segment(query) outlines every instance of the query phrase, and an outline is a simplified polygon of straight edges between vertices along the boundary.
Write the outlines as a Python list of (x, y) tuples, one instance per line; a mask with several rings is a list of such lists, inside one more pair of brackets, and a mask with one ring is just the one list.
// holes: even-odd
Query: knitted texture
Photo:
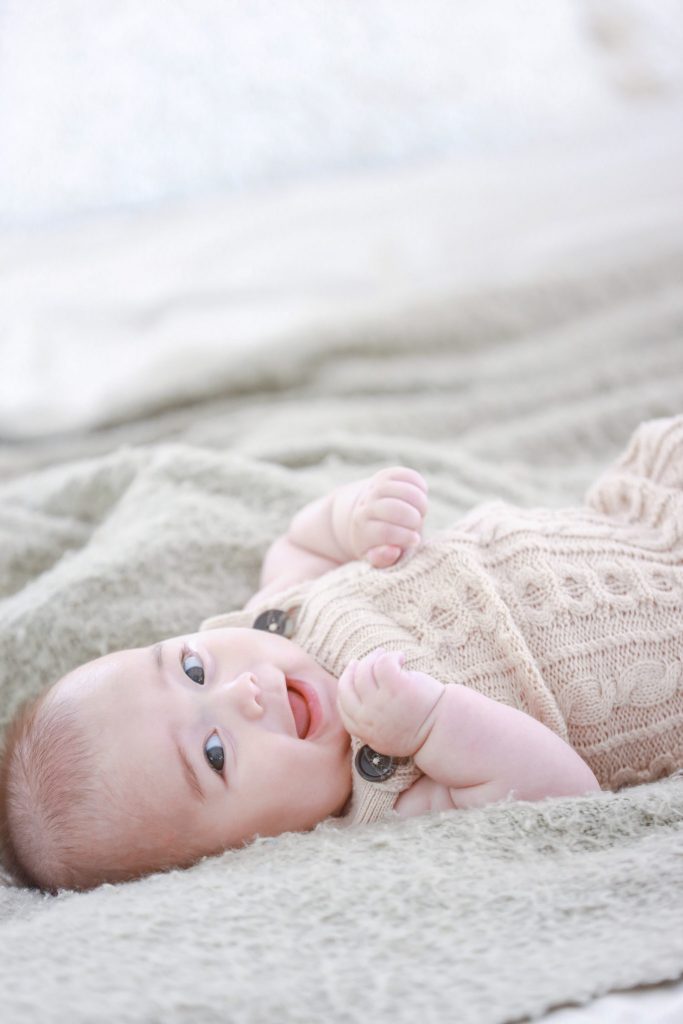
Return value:
[[(444, 683), (458, 682), (530, 714), (564, 738), (588, 762), (603, 789), (656, 780), (683, 765), (683, 416), (642, 424), (625, 452), (589, 492), (586, 506), (560, 510), (520, 509), (499, 502), (485, 505), (422, 546), (411, 558), (391, 569), (378, 571), (357, 562), (266, 600), (263, 605), (289, 610), (295, 625), (291, 637), (338, 678), (352, 658), (361, 658), (379, 646), (404, 651), (407, 667), (430, 673)], [(386, 782), (367, 782), (354, 770), (354, 800), (347, 816), (352, 823), (377, 819), (393, 806), (397, 795), (420, 775), (407, 761)], [(205, 620), (201, 627), (248, 625), (262, 608), (246, 613)], [(352, 758), (360, 746), (354, 736)]]

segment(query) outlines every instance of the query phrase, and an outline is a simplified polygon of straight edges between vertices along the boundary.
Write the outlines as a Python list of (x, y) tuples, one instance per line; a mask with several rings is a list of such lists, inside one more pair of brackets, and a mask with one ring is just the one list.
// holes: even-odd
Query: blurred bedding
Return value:
[(420, 0), (353, 0), (331, 5), (315, 0), (285, 0), (278, 4), (256, 0), (194, 0), (193, 4), (130, 0), (94, 6), (90, 0), (4, 0), (0, 7), (0, 138), (7, 141), (0, 162), (0, 227), (56, 223), (109, 209), (139, 210), (169, 200), (227, 191), (240, 193), (359, 171), (397, 169), (426, 159), (532, 147), (599, 131), (607, 118), (628, 119), (636, 109), (648, 113), (682, 98), (683, 19), (680, 0), (557, 0), (539, 7), (537, 0)]
[[(19, 215), (0, 239), (0, 724), (7, 722), (20, 702), (84, 659), (196, 629), (201, 618), (242, 604), (255, 589), (263, 551), (299, 505), (337, 483), (394, 463), (414, 464), (431, 483), (430, 533), (491, 497), (530, 505), (574, 503), (642, 420), (683, 410), (683, 127), (675, 67), (662, 60), (664, 14), (647, 21), (642, 3), (579, 4), (602, 49), (601, 78), (568, 131), (544, 139), (537, 119), (521, 145), (447, 147), (427, 157), (422, 140), (410, 160), (357, 159), (310, 180), (281, 173), (238, 195), (232, 188), (134, 211), (100, 195), (99, 215), (26, 225)], [(5, 873), (0, 884), (0, 1011), (7, 1022), (193, 1022), (209, 1014), (227, 1022), (456, 1021), (489, 1024), (538, 1019), (551, 1024), (671, 1024), (683, 1015), (682, 776), (618, 793), (532, 805), (510, 804), (341, 832), (325, 824), (308, 835), (286, 835), (134, 883), (48, 897), (18, 888)], [(65, 209), (68, 197), (49, 195), (42, 211)], [(617, 30), (640, 21), (651, 29), (640, 38)], [(579, 35), (566, 42), (593, 68)], [(607, 80), (621, 99), (598, 104)]]
[[(366, 320), (398, 319), (423, 305), (457, 309), (460, 295), (464, 306), (457, 316), (473, 347), (478, 335), (467, 319), (472, 304), (477, 322), (487, 309), (486, 292), (507, 290), (537, 305), (561, 277), (582, 293), (600, 290), (604, 276), (662, 272), (676, 284), (682, 203), (680, 182), (683, 150), (680, 113), (666, 110), (636, 120), (628, 133), (612, 122), (600, 135), (519, 154), (450, 158), (411, 169), (329, 180), (237, 198), (231, 196), (134, 216), (112, 216), (56, 228), (0, 235), (0, 357), (0, 437), (11, 440), (100, 427), (201, 400), (244, 395), (272, 381), (277, 391), (311, 375), (309, 353), (319, 352), (322, 338), (356, 346)], [(626, 321), (651, 319), (635, 288), (629, 301), (611, 314)]]

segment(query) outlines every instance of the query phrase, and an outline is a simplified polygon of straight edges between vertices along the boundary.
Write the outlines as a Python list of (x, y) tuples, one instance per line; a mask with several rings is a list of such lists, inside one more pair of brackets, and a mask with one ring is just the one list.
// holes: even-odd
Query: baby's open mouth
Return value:
[(305, 693), (298, 681), (286, 679), (287, 691), (287, 695), (292, 712), (298, 737), (304, 739), (308, 734), (311, 724), (311, 713)]

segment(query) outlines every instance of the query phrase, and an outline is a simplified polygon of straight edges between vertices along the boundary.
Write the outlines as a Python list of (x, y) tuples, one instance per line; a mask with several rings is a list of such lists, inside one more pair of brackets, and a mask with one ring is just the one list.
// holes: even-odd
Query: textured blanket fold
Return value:
[[(258, 377), (241, 393), (213, 393), (207, 378), (203, 401), (110, 426), (98, 433), (3, 449), (0, 494), (0, 714), (6, 722), (20, 702), (76, 664), (113, 649), (191, 631), (202, 618), (244, 603), (256, 588), (262, 553), (298, 507), (332, 486), (392, 463), (415, 465), (429, 480), (431, 505), (426, 533), (447, 525), (474, 504), (497, 497), (526, 506), (575, 502), (643, 419), (677, 414), (683, 404), (683, 361), (680, 222), (676, 217), (642, 248), (637, 233), (616, 236), (587, 275), (571, 249), (531, 277), (385, 309), (381, 317), (342, 323), (337, 333), (291, 339), (287, 355), (305, 374)], [(615, 989), (677, 978), (683, 973), (683, 777), (613, 793), (530, 805), (514, 803), (340, 831), (325, 825), (306, 835), (287, 835), (135, 883), (49, 898), (8, 886), (0, 887), (0, 1013), (5, 1021), (195, 1022), (208, 1015), (229, 1022), (444, 1021), (502, 1024)]]

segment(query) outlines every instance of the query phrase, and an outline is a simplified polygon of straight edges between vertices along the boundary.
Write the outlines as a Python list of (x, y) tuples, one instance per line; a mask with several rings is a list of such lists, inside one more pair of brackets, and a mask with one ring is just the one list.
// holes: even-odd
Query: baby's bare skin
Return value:
[(395, 810), (408, 817), (433, 809), (474, 807), (509, 797), (533, 801), (546, 796), (577, 795), (600, 789), (595, 776), (578, 754), (557, 735), (527, 714), (457, 684), (446, 686), (427, 674), (404, 669), (404, 654), (378, 649), (360, 661), (352, 661), (339, 679), (337, 698), (339, 711), (345, 728), (374, 749), (393, 756), (411, 756), (426, 776), (399, 797)]
[(287, 532), (272, 544), (265, 557), (261, 573), (261, 588), (248, 603), (247, 607), (257, 604), (265, 596), (304, 579), (316, 578), (350, 560), (365, 560), (378, 569), (386, 568), (396, 563), (406, 551), (419, 545), (422, 538), (423, 522), (428, 505), (426, 481), (416, 470), (405, 467), (392, 467), (378, 472), (368, 478), (338, 487), (330, 494), (309, 504), (294, 517)]

